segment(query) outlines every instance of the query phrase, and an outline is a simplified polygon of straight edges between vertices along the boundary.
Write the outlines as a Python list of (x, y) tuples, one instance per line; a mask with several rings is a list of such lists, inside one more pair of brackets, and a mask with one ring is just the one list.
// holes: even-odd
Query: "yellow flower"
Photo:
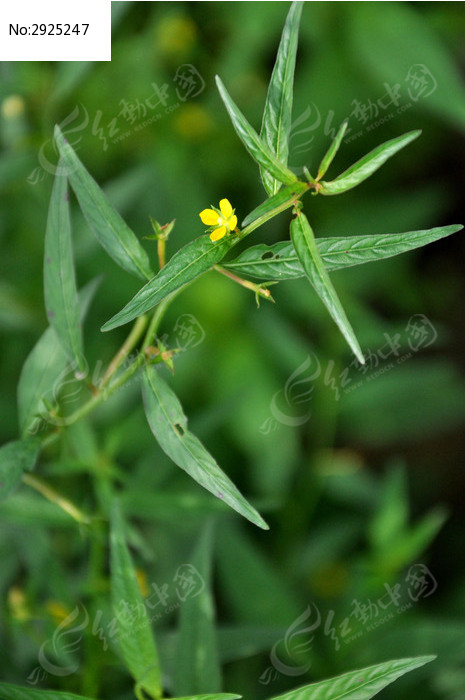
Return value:
[(213, 228), (210, 234), (210, 238), (212, 241), (216, 241), (222, 238), (225, 234), (235, 230), (237, 226), (237, 218), (234, 214), (234, 211), (228, 199), (225, 198), (220, 201), (219, 206), (219, 210), (213, 208), (211, 209), (204, 209), (199, 215), (203, 223)]

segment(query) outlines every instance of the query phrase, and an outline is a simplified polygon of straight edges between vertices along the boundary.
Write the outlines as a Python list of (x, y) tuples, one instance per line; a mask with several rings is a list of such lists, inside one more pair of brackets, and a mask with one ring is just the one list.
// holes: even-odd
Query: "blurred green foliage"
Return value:
[[(426, 248), (389, 260), (332, 274), (370, 365), (366, 375), (357, 367), (319, 301), (302, 279), (272, 288), (277, 303), (256, 308), (253, 295), (212, 272), (193, 285), (171, 308), (162, 328), (171, 343), (180, 336), (180, 314), (190, 314), (195, 341), (177, 359), (173, 385), (190, 417), (190, 425), (271, 524), (271, 532), (260, 532), (227, 511), (174, 467), (155, 443), (146, 424), (135, 384), (114, 396), (90, 420), (71, 426), (64, 445), (39, 464), (39, 473), (87, 513), (104, 501), (109, 478), (121, 488), (121, 504), (131, 524), (127, 535), (143, 583), (171, 582), (179, 566), (190, 561), (206, 519), (215, 519), (213, 573), (224, 690), (259, 700), (307, 682), (390, 658), (434, 653), (438, 659), (384, 691), (383, 697), (457, 700), (464, 697), (465, 575), (460, 563), (465, 542), (462, 509), (465, 406), (463, 368), (463, 235), (458, 233)], [(227, 196), (241, 219), (265, 198), (255, 169), (232, 129), (213, 82), (218, 72), (254, 126), (258, 126), (287, 3), (122, 3), (113, 3), (112, 63), (2, 63), (0, 69), (0, 228), (1, 442), (17, 437), (16, 386), (23, 361), (46, 326), (42, 285), (44, 233), (53, 178), (42, 163), (56, 164), (52, 126), (64, 121), (84, 163), (140, 238), (151, 234), (150, 215), (162, 222), (177, 220), (168, 244), (168, 255), (204, 231), (197, 212)], [(314, 198), (309, 211), (316, 236), (397, 232), (463, 222), (465, 101), (462, 3), (311, 3), (304, 6), (298, 55), (290, 165), (316, 167), (328, 146), (329, 132), (348, 116), (351, 130), (337, 155), (338, 173), (376, 144), (419, 127), (423, 136), (360, 187), (338, 198)], [(100, 609), (108, 616), (109, 575), (104, 525), (92, 538), (58, 507), (23, 485), (0, 509), (2, 618), (0, 667), (2, 680), (24, 685), (38, 664), (38, 651), (80, 600), (93, 618)], [(92, 373), (107, 364), (125, 337), (125, 328), (104, 335), (97, 331), (138, 289), (139, 282), (122, 273), (97, 245), (73, 201), (73, 234), (79, 288), (101, 273), (104, 277), (83, 329)], [(122, 700), (132, 696), (131, 684), (112, 649), (106, 650), (89, 625), (76, 649), (60, 658), (75, 661), (76, 672), (40, 680), (39, 686)], [(266, 684), (271, 649), (307, 610), (322, 617), (306, 652), (283, 643), (294, 664), (308, 669), (296, 678), (282, 673)], [(154, 626), (170, 687), (176, 671), (178, 613), (165, 614)], [(378, 601), (399, 583), (403, 598), (389, 608), (396, 614), (377, 627), (353, 616), (354, 602), (372, 603), (373, 624), (384, 614)], [(408, 598), (410, 566), (426, 565), (437, 585), (430, 597)], [(188, 98), (175, 74), (185, 63), (194, 66), (206, 88)], [(286, 213), (257, 232), (256, 242), (275, 242), (288, 237)], [(414, 313), (428, 321), (426, 342), (414, 334)], [(145, 247), (154, 263), (157, 245), (147, 240)], [(343, 638), (343, 621), (350, 616), (351, 634)], [(166, 104), (154, 105), (166, 83)], [(399, 356), (387, 346), (397, 337)], [(276, 420), (276, 406), (288, 422)]]

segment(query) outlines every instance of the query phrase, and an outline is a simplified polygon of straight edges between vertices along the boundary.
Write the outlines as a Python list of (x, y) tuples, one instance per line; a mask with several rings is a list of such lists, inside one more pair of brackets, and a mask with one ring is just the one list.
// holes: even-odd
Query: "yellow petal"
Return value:
[(232, 206), (229, 201), (229, 200), (225, 198), (220, 201), (219, 207), (220, 205), (220, 210), (223, 215), (226, 219), (230, 217), (232, 215), (233, 211)]
[(220, 239), (227, 233), (227, 229), (225, 226), (221, 226), (210, 233), (210, 238), (212, 241), (216, 241)]
[(209, 226), (216, 225), (218, 222), (218, 213), (212, 209), (204, 209), (199, 215), (203, 223)]
[(237, 226), (237, 217), (234, 215), (230, 217), (228, 221), (228, 225), (230, 230), (234, 230)]

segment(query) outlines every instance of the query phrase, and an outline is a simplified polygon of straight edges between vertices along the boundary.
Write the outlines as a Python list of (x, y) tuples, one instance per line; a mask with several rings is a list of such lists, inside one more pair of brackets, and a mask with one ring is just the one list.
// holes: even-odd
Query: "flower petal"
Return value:
[(228, 226), (231, 231), (233, 231), (237, 226), (237, 217), (234, 215), (228, 219)]
[(216, 241), (220, 239), (227, 233), (227, 229), (225, 226), (221, 226), (210, 233), (210, 238), (212, 241)]
[(233, 211), (232, 205), (230, 203), (228, 199), (225, 198), (220, 201), (219, 206), (220, 206), (220, 210), (224, 217), (227, 219), (232, 215)]
[(206, 209), (202, 210), (199, 215), (203, 223), (209, 226), (216, 225), (219, 217), (217, 212), (212, 209)]

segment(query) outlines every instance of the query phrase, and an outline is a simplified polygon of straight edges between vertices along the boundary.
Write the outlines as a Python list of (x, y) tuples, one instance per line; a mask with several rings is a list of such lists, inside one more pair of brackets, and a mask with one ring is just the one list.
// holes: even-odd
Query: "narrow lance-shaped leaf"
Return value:
[(378, 664), (359, 670), (349, 672), (337, 677), (308, 685), (276, 697), (272, 700), (368, 700), (403, 675), (420, 667), (434, 660), (436, 656), (423, 656), (419, 657), (394, 660)]
[(234, 234), (230, 234), (214, 244), (208, 236), (202, 236), (186, 245), (173, 256), (153, 279), (145, 285), (121, 311), (103, 325), (101, 331), (108, 331), (131, 321), (154, 307), (167, 296), (187, 284), (222, 260), (226, 254), (240, 239)]
[(72, 693), (49, 690), (40, 690), (29, 687), (24, 687), (0, 682), (0, 697), (4, 700), (91, 700), (93, 699)]
[(200, 537), (189, 563), (195, 568), (199, 575), (199, 590), (195, 590), (181, 605), (179, 613), (179, 626), (176, 657), (178, 661), (174, 668), (174, 693), (178, 695), (221, 690), (221, 674), (215, 625), (215, 608), (211, 589), (212, 565), (212, 540), (213, 532), (210, 522)]
[(341, 125), (327, 152), (323, 158), (320, 164), (317, 175), (317, 179), (321, 179), (327, 171), (339, 149), (347, 129), (348, 124), (348, 120), (345, 120)]
[[(268, 146), (271, 151), (283, 165), (287, 165), (289, 148), (288, 140), (291, 128), (292, 114), (294, 74), (295, 68), (299, 27), (304, 2), (293, 2), (289, 11), (283, 30), (272, 75), (267, 94), (260, 137)], [(269, 196), (276, 195), (282, 183), (270, 174), (267, 169), (261, 167), (260, 172), (265, 189)]]
[(239, 700), (243, 696), (233, 694), (225, 693), (215, 693), (213, 694), (192, 695), (179, 698), (173, 698), (173, 700)]
[[(36, 417), (45, 413), (44, 397), (48, 396), (53, 400), (57, 395), (59, 388), (59, 381), (68, 364), (67, 358), (53, 328), (49, 327), (44, 332), (26, 359), (21, 372), (17, 392), (19, 423), (20, 429), (23, 436), (31, 432), (35, 432), (40, 424), (40, 418)], [(78, 294), (81, 324), (82, 323), (100, 281), (99, 277), (89, 282)]]
[(84, 366), (82, 339), (77, 292), (73, 259), (67, 178), (62, 173), (62, 161), (60, 160), (58, 171), (54, 181), (49, 210), (45, 240), (44, 261), (44, 295), (48, 319), (56, 334), (67, 356), (82, 371)]
[(188, 430), (186, 417), (179, 400), (154, 367), (148, 366), (143, 377), (143, 393), (145, 412), (150, 427), (161, 448), (174, 462), (202, 486), (246, 518), (263, 529), (269, 528), (256, 510), (246, 500), (195, 435)]
[(220, 78), (216, 75), (216, 81), (218, 89), (232, 121), (234, 127), (239, 137), (254, 160), (272, 175), (280, 182), (284, 184), (291, 184), (297, 180), (296, 175), (278, 160), (268, 147), (249, 123), (235, 104), (223, 84)]
[(374, 149), (332, 181), (329, 182), (321, 181), (319, 192), (325, 195), (333, 195), (342, 193), (356, 186), (368, 178), (386, 162), (390, 158), (403, 148), (414, 140), (421, 134), (421, 130), (415, 130), (407, 133), (399, 137), (389, 140)]
[(10, 494), (20, 483), (23, 472), (34, 468), (40, 448), (40, 440), (33, 438), (14, 441), (3, 445), (0, 449), (0, 501), (6, 499)]
[[(118, 505), (115, 501), (112, 509), (110, 542), (111, 546), (111, 591), (113, 611), (116, 620), (118, 633), (117, 640), (124, 661), (129, 671), (135, 680), (137, 685), (155, 698), (160, 698), (162, 693), (161, 674), (157, 652), (145, 605), (140, 590), (131, 556), (126, 543), (124, 527)], [(127, 616), (126, 605), (135, 612), (135, 616)]]
[(83, 213), (101, 245), (117, 264), (130, 273), (147, 280), (153, 276), (147, 254), (132, 231), (110, 203), (101, 189), (84, 167), (71, 146), (65, 139), (58, 126), (55, 129), (55, 140), (71, 184)]
[(309, 183), (297, 182), (292, 185), (286, 186), (276, 194), (266, 200), (246, 216), (242, 223), (243, 228), (263, 217), (269, 217), (277, 214), (294, 205), (297, 199), (305, 192), (309, 189)]
[(317, 246), (313, 232), (304, 213), (298, 212), (296, 217), (291, 223), (291, 239), (298, 257), (306, 275), (323, 302), (359, 361), (364, 364), (362, 351), (336, 292), (333, 286)]
[[(316, 238), (317, 247), (328, 272), (361, 264), (385, 259), (423, 246), (448, 236), (463, 229), (463, 225), (451, 225), (443, 227), (395, 234), (367, 235), (323, 238)], [(272, 245), (260, 244), (246, 249), (236, 259), (222, 264), (240, 275), (251, 276), (258, 279), (277, 281), (300, 278), (306, 274), (291, 241), (285, 241)]]

